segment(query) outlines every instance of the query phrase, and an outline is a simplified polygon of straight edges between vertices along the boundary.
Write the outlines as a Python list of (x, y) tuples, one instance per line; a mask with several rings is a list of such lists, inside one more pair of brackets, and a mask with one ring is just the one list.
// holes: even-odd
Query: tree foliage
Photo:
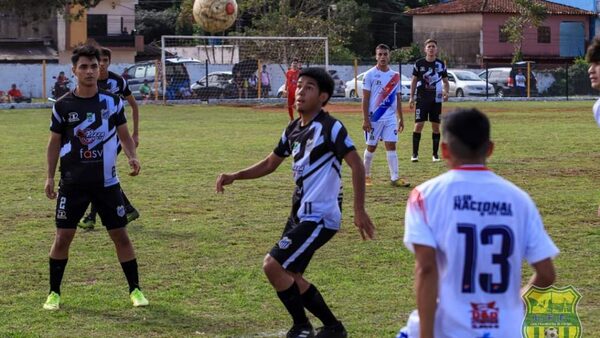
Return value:
[(72, 17), (77, 18), (81, 16), (85, 9), (97, 6), (102, 0), (2, 0), (0, 3), (0, 11), (7, 13), (11, 13), (20, 18), (26, 21), (35, 21), (49, 18), (51, 16), (56, 12), (66, 14), (67, 5), (77, 5), (81, 6), (81, 10)]
[(544, 3), (536, 1), (526, 0), (514, 0), (514, 1), (518, 8), (518, 15), (512, 16), (505, 22), (502, 32), (508, 36), (508, 41), (513, 44), (514, 47), (513, 62), (521, 61), (523, 60), (522, 49), (522, 45), (524, 38), (524, 30), (529, 27), (533, 27), (536, 28), (542, 25), (547, 16), (546, 7)]

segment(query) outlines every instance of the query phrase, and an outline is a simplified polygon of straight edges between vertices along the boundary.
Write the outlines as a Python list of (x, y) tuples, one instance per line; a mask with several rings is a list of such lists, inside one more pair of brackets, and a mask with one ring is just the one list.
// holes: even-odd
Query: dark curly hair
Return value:
[(600, 62), (600, 39), (599, 37), (595, 37), (592, 41), (587, 50), (586, 57), (586, 61), (590, 63), (596, 62)]

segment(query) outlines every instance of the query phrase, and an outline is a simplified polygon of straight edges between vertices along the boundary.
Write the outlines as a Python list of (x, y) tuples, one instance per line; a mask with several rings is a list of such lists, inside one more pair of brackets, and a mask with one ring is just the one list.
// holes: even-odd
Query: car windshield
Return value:
[(456, 71), (454, 73), (459, 80), (466, 81), (481, 81), (481, 77), (480, 79), (475, 73), (468, 71)]

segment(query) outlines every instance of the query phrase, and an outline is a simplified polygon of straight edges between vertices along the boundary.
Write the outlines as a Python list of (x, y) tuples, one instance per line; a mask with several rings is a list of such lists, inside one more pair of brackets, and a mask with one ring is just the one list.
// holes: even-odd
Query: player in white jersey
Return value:
[[(592, 88), (600, 90), (600, 38), (594, 38), (587, 51), (586, 58), (587, 61), (590, 65), (588, 72)], [(593, 110), (594, 118), (600, 127), (600, 99), (598, 99), (593, 106)], [(597, 213), (600, 218), (600, 207), (599, 205)]]
[(454, 111), (445, 117), (443, 126), (442, 155), (450, 167), (449, 171), (416, 187), (411, 193), (406, 207), (404, 243), (416, 255), (415, 284), (421, 338), (433, 338), (520, 337), (525, 308), (521, 299), (521, 264), (525, 259), (536, 271), (528, 283), (540, 287), (548, 287), (554, 282), (555, 274), (552, 259), (559, 251), (545, 231), (538, 210), (528, 194), (510, 182), (489, 170), (484, 164), (494, 148), (490, 138), (490, 125), (487, 116), (475, 109)]
[(396, 144), (398, 140), (398, 134), (404, 130), (404, 123), (401, 105), (400, 75), (389, 67), (390, 57), (390, 48), (384, 44), (379, 44), (376, 48), (376, 57), (377, 65), (369, 70), (365, 75), (363, 85), (363, 97), (362, 101), (363, 123), (367, 147), (364, 153), (364, 161), (366, 176), (366, 186), (372, 186), (371, 167), (379, 139), (384, 141), (392, 186), (409, 187), (410, 183), (399, 177), (398, 160), (396, 149)]
[(317, 333), (316, 338), (347, 338), (347, 332), (342, 324), (331, 311), (317, 288), (304, 277), (304, 273), (315, 251), (329, 241), (339, 231), (341, 219), (341, 179), (342, 159), (351, 167), (354, 198), (354, 221), (364, 239), (373, 237), (374, 228), (364, 208), (365, 176), (362, 162), (344, 125), (322, 109), (333, 93), (334, 83), (330, 75), (323, 68), (307, 68), (300, 71), (295, 94), (295, 105), (300, 117), (287, 126), (277, 146), (268, 157), (249, 168), (233, 173), (219, 175), (216, 184), (216, 192), (223, 192), (225, 186), (237, 180), (258, 178), (267, 175), (276, 170), (286, 157), (293, 158), (292, 173), (296, 185), (292, 201), (292, 211), (280, 239), (264, 259), (263, 270), (293, 320), (293, 325), (287, 334), (287, 338), (306, 338), (315, 337), (312, 326), (305, 313), (305, 308), (325, 324)]

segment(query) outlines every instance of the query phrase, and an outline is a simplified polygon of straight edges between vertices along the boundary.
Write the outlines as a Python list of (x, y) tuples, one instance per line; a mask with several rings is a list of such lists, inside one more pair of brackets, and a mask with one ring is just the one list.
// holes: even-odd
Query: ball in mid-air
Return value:
[(212, 33), (221, 32), (232, 26), (237, 17), (238, 6), (235, 0), (195, 0), (193, 7), (193, 15), (195, 20), (203, 30)]

